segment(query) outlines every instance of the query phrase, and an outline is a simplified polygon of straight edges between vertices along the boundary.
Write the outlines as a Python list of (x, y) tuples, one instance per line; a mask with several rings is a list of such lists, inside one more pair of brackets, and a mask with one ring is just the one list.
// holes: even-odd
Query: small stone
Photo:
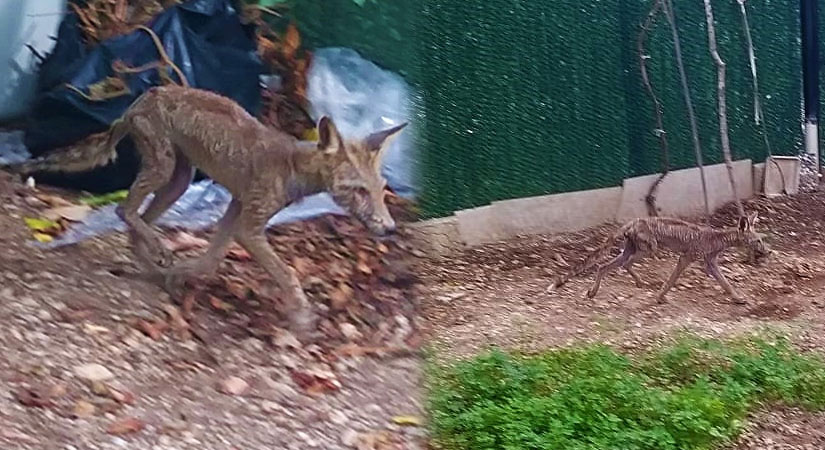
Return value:
[(339, 327), (341, 332), (348, 340), (353, 341), (358, 341), (363, 337), (359, 330), (351, 323), (346, 322), (339, 325)]
[(342, 425), (348, 421), (347, 417), (344, 413), (339, 410), (334, 410), (329, 413), (329, 417), (332, 422), (339, 425)]
[(219, 389), (223, 394), (238, 396), (244, 394), (249, 388), (249, 384), (244, 380), (238, 377), (232, 376), (220, 382)]
[(352, 429), (347, 429), (342, 433), (341, 437), (341, 441), (343, 445), (350, 447), (355, 447), (359, 444), (360, 436), (358, 432)]
[(112, 379), (114, 376), (110, 370), (100, 364), (92, 363), (77, 367), (74, 372), (77, 377), (89, 382), (100, 382)]

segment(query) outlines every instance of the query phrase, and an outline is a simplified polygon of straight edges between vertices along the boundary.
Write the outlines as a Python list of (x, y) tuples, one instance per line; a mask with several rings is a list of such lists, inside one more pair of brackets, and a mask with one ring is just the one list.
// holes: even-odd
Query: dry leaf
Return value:
[(319, 395), (328, 391), (334, 391), (339, 389), (340, 387), (336, 380), (332, 378), (304, 372), (296, 371), (291, 371), (290, 374), (291, 378), (303, 389), (308, 393), (312, 395)]
[(209, 301), (211, 306), (216, 309), (224, 312), (228, 312), (234, 310), (234, 306), (232, 304), (225, 302), (217, 297), (212, 295), (208, 295)]
[(353, 298), (354, 293), (351, 287), (345, 283), (339, 281), (337, 288), (333, 289), (329, 294), (330, 300), (330, 305), (333, 310), (340, 310), (345, 308), (346, 306)]
[(182, 252), (190, 250), (203, 248), (208, 246), (209, 242), (208, 240), (196, 237), (189, 233), (181, 231), (178, 232), (168, 239), (164, 239), (164, 245), (172, 251), (175, 252)]
[(35, 193), (34, 196), (38, 199), (46, 203), (51, 207), (55, 207), (74, 206), (73, 203), (61, 197), (55, 195), (43, 193)]
[(392, 417), (393, 422), (399, 425), (406, 426), (421, 426), (423, 422), (419, 417), (410, 415), (403, 415), (399, 416)]
[(121, 435), (139, 432), (146, 426), (143, 421), (133, 417), (125, 418), (112, 423), (105, 429), (107, 433), (115, 435)]
[(83, 400), (79, 400), (75, 405), (71, 413), (71, 417), (76, 419), (81, 418), (85, 418), (90, 417), (94, 415), (96, 411), (96, 407), (91, 403)]
[(251, 255), (244, 249), (236, 244), (229, 248), (227, 255), (228, 258), (235, 261), (251, 261), (252, 259)]
[(62, 219), (74, 222), (82, 222), (93, 209), (87, 205), (72, 205), (70, 206), (64, 206), (53, 208), (42, 212), (42, 214), (45, 219), (55, 221)]
[(292, 265), (293, 269), (297, 272), (299, 276), (305, 276), (310, 274), (310, 270), (313, 264), (311, 259), (305, 257), (297, 256), (292, 259)]
[(159, 321), (151, 322), (141, 319), (136, 323), (136, 328), (154, 340), (159, 340), (162, 336), (164, 330), (168, 327), (167, 323)]
[(39, 232), (35, 232), (32, 236), (36, 240), (41, 243), (47, 243), (52, 242), (54, 238), (50, 235), (43, 233)]
[(15, 396), (22, 405), (29, 407), (50, 407), (54, 405), (53, 400), (61, 395), (65, 394), (65, 386), (59, 385), (44, 384), (26, 388), (22, 388), (16, 392)]

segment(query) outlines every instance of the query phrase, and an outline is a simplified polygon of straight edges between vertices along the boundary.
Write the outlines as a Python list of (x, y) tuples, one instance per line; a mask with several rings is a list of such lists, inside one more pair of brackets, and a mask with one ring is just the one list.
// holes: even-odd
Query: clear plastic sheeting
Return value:
[[(157, 221), (157, 225), (194, 230), (204, 229), (215, 223), (222, 215), (231, 199), (230, 194), (223, 187), (208, 180), (205, 180), (191, 185), (182, 197)], [(43, 247), (58, 247), (76, 243), (94, 236), (112, 231), (125, 231), (126, 227), (115, 212), (116, 205), (109, 205), (96, 210), (87, 216), (84, 222), (75, 225), (51, 242), (43, 244), (39, 243), (34, 244)], [(325, 192), (304, 198), (302, 201), (290, 205), (273, 216), (267, 225), (272, 226), (311, 218), (330, 213), (342, 215), (346, 214)], [(151, 195), (146, 201), (144, 207), (151, 199)]]
[[(372, 132), (409, 120), (409, 89), (401, 77), (380, 69), (351, 50), (334, 48), (316, 51), (309, 81), (309, 95), (314, 114), (332, 116), (343, 135), (361, 138)], [(220, 185), (206, 180), (191, 185), (179, 201), (157, 221), (158, 225), (193, 230), (203, 229), (215, 223), (224, 212), (232, 196)], [(400, 195), (409, 198), (416, 192), (413, 176), (412, 139), (409, 135), (409, 130), (405, 130), (388, 151), (382, 167), (390, 188)], [(125, 225), (115, 214), (116, 205), (108, 205), (89, 214), (84, 221), (75, 225), (51, 242), (33, 244), (45, 247), (57, 247), (75, 243), (108, 232), (125, 230)], [(304, 198), (280, 211), (271, 218), (269, 226), (304, 220), (327, 214), (347, 215), (326, 192)], [(17, 162), (27, 159), (29, 155), (22, 141), (23, 132), (0, 133), (0, 164)]]
[[(345, 137), (364, 137), (373, 132), (412, 120), (412, 107), (411, 89), (401, 76), (381, 68), (360, 56), (356, 51), (345, 48), (333, 47), (320, 49), (313, 53), (313, 61), (309, 71), (307, 95), (311, 105), (311, 112), (316, 120), (325, 115), (330, 116)], [(407, 199), (416, 196), (413, 126), (409, 126), (395, 140), (387, 151), (382, 166), (382, 173), (395, 193)]]

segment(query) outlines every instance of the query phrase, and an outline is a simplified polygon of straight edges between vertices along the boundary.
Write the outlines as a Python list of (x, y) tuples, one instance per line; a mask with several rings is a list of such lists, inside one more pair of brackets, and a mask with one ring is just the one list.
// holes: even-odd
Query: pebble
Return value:
[(114, 376), (110, 370), (100, 364), (92, 363), (90, 364), (86, 364), (75, 368), (74, 372), (77, 377), (90, 382), (100, 382), (112, 379)]
[(220, 392), (229, 395), (233, 395), (238, 396), (244, 394), (249, 388), (249, 384), (244, 380), (236, 376), (232, 376), (220, 382), (219, 387)]

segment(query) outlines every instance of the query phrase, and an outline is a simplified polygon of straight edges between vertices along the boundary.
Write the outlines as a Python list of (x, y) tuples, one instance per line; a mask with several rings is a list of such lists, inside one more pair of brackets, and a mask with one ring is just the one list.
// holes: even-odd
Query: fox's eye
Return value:
[(358, 187), (354, 189), (355, 194), (361, 197), (369, 197), (370, 193), (369, 190), (363, 187)]

